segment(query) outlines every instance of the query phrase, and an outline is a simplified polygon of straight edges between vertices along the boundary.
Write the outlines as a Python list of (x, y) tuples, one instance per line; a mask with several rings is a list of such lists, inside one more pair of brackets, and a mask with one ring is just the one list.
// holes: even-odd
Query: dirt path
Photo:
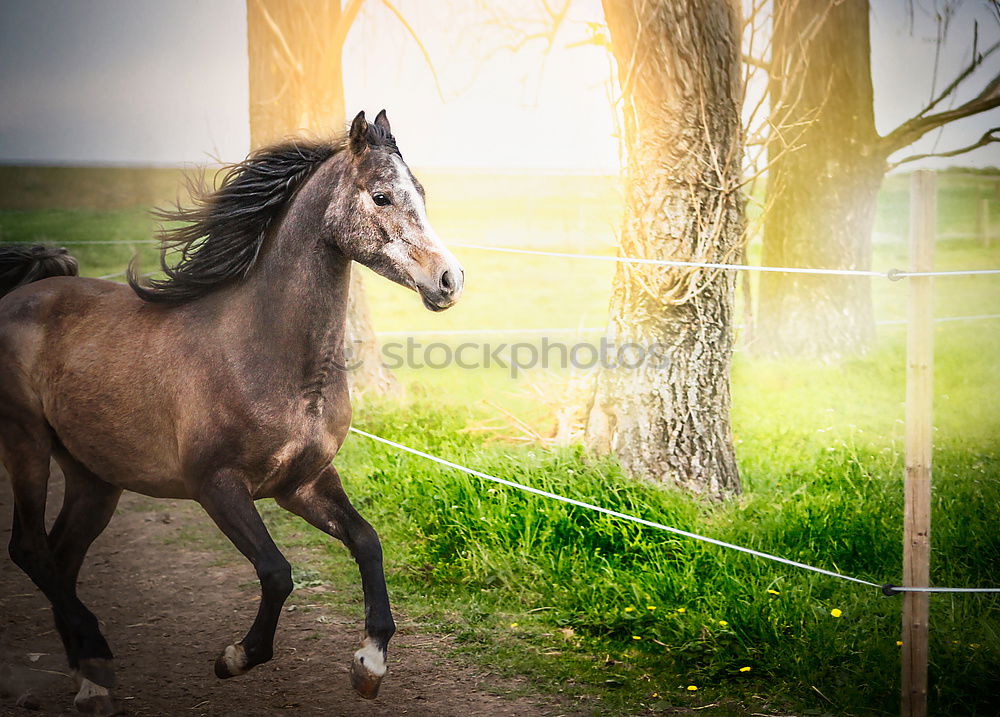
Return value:
[[(370, 702), (355, 695), (349, 684), (348, 665), (360, 635), (360, 618), (348, 618), (301, 600), (294, 610), (283, 613), (273, 661), (242, 677), (224, 681), (215, 678), (211, 667), (219, 650), (243, 634), (255, 615), (258, 592), (252, 568), (234, 551), (203, 550), (178, 537), (214, 530), (197, 506), (181, 501), (157, 501), (126, 493), (110, 527), (93, 546), (81, 578), (80, 595), (98, 615), (117, 659), (119, 685), (116, 694), (131, 715), (140, 716), (330, 715), (335, 716), (429, 715), (445, 717), (571, 714), (573, 710), (550, 700), (508, 696), (527, 683), (501, 678), (447, 657), (447, 637), (423, 633), (403, 618), (390, 650), (390, 670), (378, 699)], [(12, 503), (9, 482), (0, 471), (0, 697), (0, 714), (71, 714), (74, 689), (45, 598), (6, 555)], [(61, 501), (56, 486), (50, 499), (50, 510)]]

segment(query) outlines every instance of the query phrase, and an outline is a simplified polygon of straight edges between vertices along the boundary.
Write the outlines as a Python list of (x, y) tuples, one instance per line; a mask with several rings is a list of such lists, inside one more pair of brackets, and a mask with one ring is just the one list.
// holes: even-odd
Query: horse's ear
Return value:
[(360, 154), (368, 147), (368, 123), (365, 117), (364, 111), (360, 111), (352, 122), (349, 134), (349, 146), (354, 154)]
[(373, 124), (378, 127), (386, 133), (386, 134), (391, 136), (391, 130), (389, 122), (387, 118), (386, 110), (382, 109), (378, 114)]

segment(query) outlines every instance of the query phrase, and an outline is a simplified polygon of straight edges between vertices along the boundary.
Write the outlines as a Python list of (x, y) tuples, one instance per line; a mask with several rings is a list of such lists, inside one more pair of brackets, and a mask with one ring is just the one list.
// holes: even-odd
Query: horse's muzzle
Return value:
[(434, 284), (420, 286), (419, 292), (426, 308), (434, 312), (442, 311), (454, 305), (461, 296), (464, 285), (464, 270), (458, 265), (444, 269), (440, 274)]

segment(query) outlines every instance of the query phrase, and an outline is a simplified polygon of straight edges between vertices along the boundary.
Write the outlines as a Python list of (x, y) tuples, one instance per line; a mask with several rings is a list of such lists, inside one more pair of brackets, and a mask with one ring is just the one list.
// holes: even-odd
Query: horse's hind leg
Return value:
[[(65, 476), (65, 490), (62, 508), (48, 536), (48, 542), (63, 581), (65, 590), (76, 597), (76, 583), (86, 554), (95, 539), (103, 532), (113, 515), (122, 490), (102, 480), (64, 451), (57, 451), (56, 456)], [(65, 645), (69, 664), (77, 678), (79, 690), (75, 700), (77, 708), (85, 712), (108, 712), (113, 708), (107, 688), (101, 685), (112, 681), (111, 664), (103, 657), (101, 644), (82, 639), (56, 616), (56, 623)], [(91, 680), (95, 673), (105, 676), (101, 684)]]
[(65, 491), (62, 508), (49, 533), (49, 542), (57, 563), (69, 585), (75, 587), (84, 559), (91, 545), (107, 526), (113, 516), (122, 492), (120, 488), (104, 481), (62, 450), (55, 455), (65, 477)]
[(81, 709), (107, 714), (113, 711), (108, 691), (113, 685), (113, 673), (110, 668), (112, 653), (100, 631), (97, 619), (78, 599), (74, 590), (70, 588), (51, 548), (45, 530), (44, 518), (49, 474), (49, 459), (52, 446), (48, 426), (39, 420), (25, 419), (22, 414), (19, 421), (4, 420), (7, 416), (0, 416), (3, 458), (10, 476), (15, 501), (11, 540), (9, 549), (12, 560), (29, 576), (50, 601), (57, 626), (67, 648), (68, 659), (77, 661), (83, 685), (88, 688), (88, 699), (76, 703)]
[(382, 548), (376, 531), (353, 507), (344, 491), (337, 471), (331, 465), (310, 483), (300, 487), (291, 495), (278, 497), (281, 506), (303, 518), (312, 525), (344, 542), (357, 562), (360, 570), (365, 603), (365, 636), (359, 650), (355, 653), (351, 671), (352, 685), (365, 698), (375, 698), (386, 671), (387, 645), (395, 630), (389, 603), (382, 562)]
[(293, 588), (290, 565), (273, 542), (244, 483), (231, 474), (223, 472), (215, 475), (199, 488), (198, 500), (218, 526), (237, 548), (255, 567), (261, 586), (261, 598), (256, 619), (243, 640), (226, 648), (215, 662), (215, 673), (220, 678), (233, 677), (244, 673), (254, 666), (270, 660), (273, 655), (273, 639), (283, 604)]

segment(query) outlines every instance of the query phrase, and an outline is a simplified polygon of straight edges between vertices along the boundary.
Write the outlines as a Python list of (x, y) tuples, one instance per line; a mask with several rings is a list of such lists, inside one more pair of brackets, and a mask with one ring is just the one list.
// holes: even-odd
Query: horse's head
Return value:
[(367, 266), (387, 278), (418, 292), (427, 308), (434, 311), (441, 311), (453, 305), (461, 295), (464, 282), (464, 270), (452, 253), (445, 247), (428, 221), (425, 208), (424, 190), (403, 161), (390, 130), (384, 109), (372, 123), (367, 122), (363, 111), (352, 122), (345, 152), (344, 173), (325, 217), (338, 247), (346, 256)]

